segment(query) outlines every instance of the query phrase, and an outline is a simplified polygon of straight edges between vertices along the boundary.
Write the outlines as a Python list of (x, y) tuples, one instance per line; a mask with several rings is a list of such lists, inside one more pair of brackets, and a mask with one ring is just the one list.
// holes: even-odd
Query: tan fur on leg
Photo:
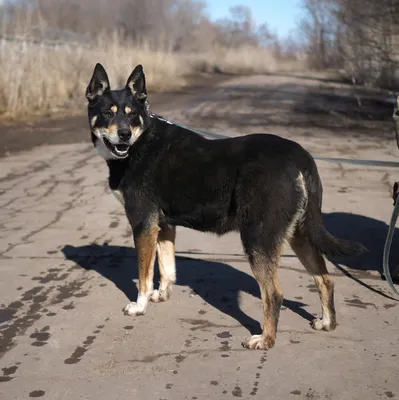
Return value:
[(168, 300), (172, 290), (172, 286), (176, 279), (175, 254), (175, 244), (176, 229), (172, 226), (164, 226), (159, 233), (157, 246), (159, 267), (161, 276), (159, 289), (154, 291), (151, 300), (154, 302), (160, 302)]
[(277, 274), (278, 261), (259, 259), (252, 263), (251, 266), (252, 270), (260, 288), (264, 314), (263, 330), (261, 335), (254, 335), (250, 337), (242, 343), (242, 346), (249, 349), (269, 349), (273, 347), (275, 343), (279, 316), (283, 298), (283, 294), (279, 286)]
[(153, 291), (153, 283), (154, 267), (156, 251), (156, 246), (159, 228), (157, 227), (144, 234), (134, 236), (136, 250), (137, 252), (139, 268), (139, 292), (137, 302), (129, 303), (124, 309), (124, 313), (130, 315), (143, 315), (146, 311), (149, 299)]
[(312, 325), (313, 329), (330, 331), (335, 329), (336, 325), (336, 316), (334, 304), (334, 283), (327, 270), (324, 258), (310, 242), (305, 238), (297, 238), (292, 240), (291, 246), (301, 262), (312, 276), (318, 289), (322, 310), (322, 318), (313, 320)]

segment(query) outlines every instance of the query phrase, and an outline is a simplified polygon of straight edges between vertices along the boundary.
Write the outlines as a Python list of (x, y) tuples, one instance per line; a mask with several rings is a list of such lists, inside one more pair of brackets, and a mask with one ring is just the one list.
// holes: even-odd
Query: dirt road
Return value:
[[(91, 147), (85, 116), (73, 120), (44, 122), (31, 126), (3, 126), (1, 138), (2, 154), (0, 173), (0, 304), (0, 398), (5, 400), (34, 398), (57, 399), (233, 399), (382, 399), (399, 398), (399, 305), (389, 295), (386, 283), (379, 278), (383, 245), (392, 206), (390, 191), (398, 172), (392, 169), (359, 167), (318, 162), (324, 189), (324, 209), (327, 228), (334, 234), (363, 242), (371, 252), (357, 259), (328, 263), (336, 284), (336, 304), (339, 325), (334, 332), (313, 332), (308, 324), (312, 317), (320, 313), (318, 295), (311, 279), (288, 247), (282, 258), (280, 278), (285, 297), (275, 348), (267, 352), (243, 350), (240, 345), (242, 339), (259, 329), (262, 311), (258, 288), (243, 254), (238, 235), (233, 234), (220, 238), (181, 228), (177, 236), (177, 282), (170, 302), (150, 305), (145, 316), (135, 318), (124, 316), (121, 309), (137, 294), (133, 281), (137, 279), (136, 257), (129, 228), (120, 205), (106, 186), (107, 167)], [(375, 98), (363, 99), (361, 109), (348, 87), (336, 82), (291, 76), (247, 76), (191, 87), (180, 93), (158, 96), (153, 103), (153, 111), (186, 125), (234, 136), (254, 132), (270, 132), (294, 139), (315, 155), (398, 160), (390, 117), (393, 111)], [(396, 242), (392, 258), (399, 261), (399, 246)]]

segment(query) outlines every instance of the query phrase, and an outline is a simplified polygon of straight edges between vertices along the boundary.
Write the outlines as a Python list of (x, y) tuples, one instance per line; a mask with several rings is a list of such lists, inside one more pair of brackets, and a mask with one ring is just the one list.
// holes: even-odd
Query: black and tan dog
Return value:
[[(86, 92), (88, 103), (88, 114), (93, 144), (109, 166), (109, 185), (122, 202), (132, 228), (139, 266), (139, 292), (137, 302), (131, 302), (124, 309), (125, 314), (134, 315), (145, 314), (149, 300), (156, 302), (167, 300), (176, 279), (174, 245), (176, 225), (219, 235), (232, 231), (238, 231), (254, 275), (260, 287), (264, 313), (263, 333), (247, 339), (242, 346), (253, 349), (266, 349), (274, 346), (278, 321), (283, 295), (278, 285), (277, 270), (283, 243), (287, 240), (302, 263), (315, 280), (321, 300), (322, 318), (313, 320), (312, 327), (317, 330), (333, 330), (336, 326), (333, 282), (327, 271), (323, 255), (348, 256), (360, 253), (363, 249), (361, 245), (337, 239), (327, 232), (322, 221), (322, 186), (315, 163), (311, 155), (295, 142), (268, 134), (255, 134), (233, 138), (210, 140), (172, 123), (149, 112), (144, 74), (141, 64), (136, 67), (122, 90), (111, 90), (107, 74), (101, 65), (97, 64)], [(158, 289), (154, 291), (153, 280), (156, 249), (158, 253), (161, 281)]]

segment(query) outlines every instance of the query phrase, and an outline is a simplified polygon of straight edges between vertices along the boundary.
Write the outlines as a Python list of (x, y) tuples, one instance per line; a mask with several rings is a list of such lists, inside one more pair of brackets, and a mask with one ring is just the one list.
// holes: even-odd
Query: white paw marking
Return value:
[(123, 308), (123, 311), (126, 316), (127, 315), (133, 316), (140, 315), (144, 315), (146, 311), (146, 309), (143, 310), (141, 306), (140, 308), (136, 302), (132, 302), (128, 304)]
[(157, 290), (154, 290), (151, 296), (151, 301), (156, 303), (160, 301), (160, 295), (159, 290), (155, 289)]
[(149, 296), (139, 293), (138, 295), (137, 302), (132, 302), (126, 305), (123, 310), (124, 314), (133, 316), (136, 315), (143, 315), (146, 313), (148, 302), (148, 298)]
[(312, 328), (315, 330), (320, 331), (322, 330), (329, 331), (331, 327), (330, 326), (330, 321), (326, 319), (322, 319), (316, 318), (311, 323)]
[(155, 303), (167, 301), (169, 298), (170, 294), (170, 290), (169, 289), (163, 290), (161, 289), (157, 290), (158, 289), (154, 290), (151, 296), (151, 301)]
[(259, 335), (254, 335), (250, 337), (241, 343), (243, 347), (249, 349), (262, 350), (266, 350), (272, 348), (274, 345), (274, 339), (268, 339), (263, 337), (263, 334), (257, 334)]
[(242, 342), (242, 346), (245, 348), (252, 349), (259, 349), (263, 341), (262, 333), (258, 335), (254, 335)]

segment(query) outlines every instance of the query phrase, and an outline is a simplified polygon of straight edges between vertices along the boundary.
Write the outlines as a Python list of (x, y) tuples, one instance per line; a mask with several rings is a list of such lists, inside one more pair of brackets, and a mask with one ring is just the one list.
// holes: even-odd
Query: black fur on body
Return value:
[[(309, 153), (295, 142), (270, 134), (254, 134), (232, 138), (210, 140), (170, 122), (149, 112), (144, 74), (141, 65), (137, 66), (129, 78), (125, 88), (117, 91), (111, 90), (105, 70), (98, 63), (86, 93), (89, 102), (88, 115), (94, 144), (106, 160), (109, 167), (109, 184), (111, 189), (121, 194), (126, 213), (132, 228), (139, 261), (139, 297), (137, 303), (129, 303), (124, 310), (129, 315), (145, 314), (148, 300), (163, 301), (169, 297), (174, 279), (174, 249), (175, 227), (182, 226), (219, 235), (235, 230), (239, 233), (253, 272), (260, 286), (264, 311), (263, 335), (254, 335), (243, 343), (244, 347), (260, 349), (270, 348), (274, 345), (279, 313), (283, 298), (277, 279), (277, 269), (283, 244), (287, 240), (317, 284), (322, 305), (323, 317), (312, 322), (315, 330), (333, 330), (336, 324), (333, 296), (333, 282), (327, 271), (323, 255), (336, 256), (352, 256), (364, 250), (361, 245), (336, 238), (326, 231), (322, 219), (322, 186), (315, 162)], [(156, 248), (158, 246), (161, 279), (160, 288), (154, 291), (152, 282)], [(118, 151), (113, 146), (121, 146)], [(131, 129), (131, 136), (126, 130)]]

